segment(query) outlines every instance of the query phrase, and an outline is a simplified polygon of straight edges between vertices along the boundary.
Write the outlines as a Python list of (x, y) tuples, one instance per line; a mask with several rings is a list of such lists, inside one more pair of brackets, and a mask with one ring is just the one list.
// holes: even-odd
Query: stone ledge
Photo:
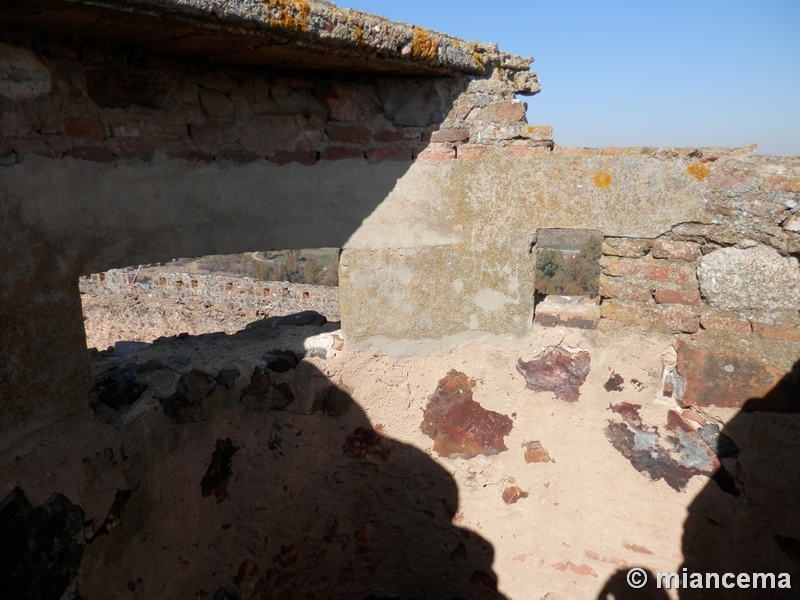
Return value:
[(532, 60), (502, 52), (493, 44), (471, 43), (443, 34), (350, 9), (341, 9), (323, 0), (283, 0), (275, 2), (195, 0), (108, 0), (100, 3), (89, 0), (34, 0), (20, 4), (13, 0), (0, 0), (0, 26), (74, 35), (107, 40), (113, 43), (148, 47), (149, 51), (158, 54), (182, 54), (223, 63), (273, 66), (284, 69), (334, 70), (342, 72), (447, 75), (455, 74), (486, 75), (498, 67), (508, 70), (521, 86), (539, 89), (535, 77), (513, 75), (528, 72)]

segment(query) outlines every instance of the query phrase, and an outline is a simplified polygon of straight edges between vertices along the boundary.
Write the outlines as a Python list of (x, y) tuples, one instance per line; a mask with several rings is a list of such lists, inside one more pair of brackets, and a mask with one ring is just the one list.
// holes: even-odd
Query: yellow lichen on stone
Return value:
[(267, 6), (271, 9), (276, 9), (280, 11), (281, 17), (271, 20), (271, 24), (278, 27), (286, 29), (292, 29), (304, 32), (308, 32), (308, 21), (311, 10), (309, 3), (305, 0), (266, 0)]
[(612, 181), (612, 177), (609, 173), (602, 171), (598, 171), (595, 175), (593, 179), (594, 184), (599, 187), (608, 187)]
[(421, 28), (414, 26), (414, 34), (411, 45), (411, 56), (413, 60), (431, 60), (436, 56), (437, 46), (436, 42), (423, 30)]
[(690, 165), (687, 168), (688, 173), (694, 177), (699, 181), (703, 180), (710, 174), (711, 170), (706, 164), (697, 162)]

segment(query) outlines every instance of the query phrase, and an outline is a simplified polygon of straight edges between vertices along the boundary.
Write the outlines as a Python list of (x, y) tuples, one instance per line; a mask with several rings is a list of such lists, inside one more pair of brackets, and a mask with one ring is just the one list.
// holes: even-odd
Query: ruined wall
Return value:
[(338, 287), (255, 280), (250, 278), (180, 273), (164, 273), (147, 281), (135, 281), (135, 271), (113, 270), (81, 277), (80, 288), (87, 347), (103, 350), (121, 341), (151, 342), (159, 337), (185, 333), (192, 335), (215, 332), (235, 333), (253, 322), (267, 317), (288, 315), (305, 311), (316, 311), (331, 321), (339, 321)]
[[(597, 598), (607, 590), (622, 598), (625, 569), (787, 573), (798, 581), (798, 362), (800, 160), (759, 156), (752, 149), (554, 148), (549, 128), (525, 124), (523, 104), (513, 96), (538, 90), (522, 59), (463, 74), (444, 68), (445, 79), (424, 78), (420, 64), (406, 75), (283, 73), (162, 56), (75, 38), (21, 33), (11, 28), (2, 32), (2, 97), (0, 275), (0, 524), (10, 560), (0, 561), (0, 576), (14, 594), (34, 582), (39, 596), (74, 598), (332, 598), (419, 597)], [(170, 336), (129, 356), (85, 352), (78, 277), (115, 267), (186, 256), (314, 246), (341, 247), (342, 327), (272, 327), (266, 322), (235, 335)], [(533, 324), (537, 230), (549, 227), (598, 229), (604, 235), (601, 288), (592, 329)], [(302, 14), (304, 2), (258, 4), (282, 15)], [(465, 42), (458, 60), (479, 61)]]
[[(491, 77), (452, 76), (445, 78), (364, 74), (337, 75), (293, 71), (289, 74), (242, 66), (218, 66), (144, 53), (140, 50), (56, 34), (48, 35), (7, 29), (0, 36), (4, 78), (0, 90), (0, 151), (3, 224), (3, 347), (14, 348), (10, 361), (4, 361), (2, 429), (32, 428), (75, 411), (83, 402), (88, 367), (79, 349), (83, 347), (76, 277), (110, 268), (174, 258), (269, 248), (342, 247), (413, 162), (455, 157), (456, 147), (475, 138), (498, 144), (551, 145), (549, 128), (529, 128), (524, 122), (524, 104), (514, 98), (515, 92), (534, 93), (538, 84), (521, 61), (508, 63)], [(19, 396), (19, 389), (35, 389), (43, 407), (29, 414), (29, 403)], [(471, 85), (472, 104), (453, 112), (454, 101)], [(43, 374), (61, 356), (57, 379)], [(433, 138), (444, 122), (446, 134)]]

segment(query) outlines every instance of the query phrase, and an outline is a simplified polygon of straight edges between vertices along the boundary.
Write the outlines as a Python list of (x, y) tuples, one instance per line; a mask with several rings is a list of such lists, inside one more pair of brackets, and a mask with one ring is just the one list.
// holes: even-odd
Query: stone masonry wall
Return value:
[[(295, 162), (309, 166), (320, 160), (364, 159), (372, 161), (435, 160), (455, 158), (458, 146), (472, 143), (534, 147), (552, 146), (552, 128), (527, 126), (524, 103), (514, 98), (514, 93), (533, 93), (528, 82), (521, 88), (514, 83), (515, 70), (499, 70), (488, 81), (471, 77), (411, 78), (354, 76), (336, 79), (313, 72), (270, 73), (258, 68), (197, 66), (105, 44), (7, 32), (0, 35), (0, 61), (15, 66), (20, 83), (0, 100), (0, 164), (8, 166), (30, 154), (59, 159), (65, 156), (102, 163), (128, 157), (150, 162), (156, 152), (184, 161), (247, 163), (264, 159), (279, 165)], [(458, 103), (451, 113), (450, 106), (458, 96)]]

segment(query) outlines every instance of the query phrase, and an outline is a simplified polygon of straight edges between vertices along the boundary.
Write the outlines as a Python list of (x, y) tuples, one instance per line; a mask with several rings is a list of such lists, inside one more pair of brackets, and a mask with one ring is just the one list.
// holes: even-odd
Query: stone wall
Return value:
[(539, 147), (552, 146), (552, 128), (527, 126), (524, 104), (513, 96), (522, 91), (498, 72), (492, 79), (470, 82), (470, 78), (402, 78), (354, 76), (333, 79), (315, 72), (265, 74), (263, 69), (241, 67), (211, 68), (83, 40), (66, 45), (50, 37), (8, 33), (0, 34), (0, 59), (17, 69), (18, 80), (1, 101), (4, 118), (0, 127), (0, 161), (7, 167), (29, 154), (55, 159), (66, 157), (102, 163), (128, 158), (149, 162), (157, 152), (183, 161), (247, 163), (264, 160), (280, 165), (294, 162), (308, 166), (320, 161), (355, 159), (374, 161), (439, 160), (455, 157), (457, 146), (471, 142)]
[(305, 311), (316, 311), (331, 321), (340, 321), (337, 287), (254, 280), (250, 278), (182, 273), (163, 273), (144, 281), (135, 281), (136, 270), (111, 270), (81, 277), (80, 288), (87, 347), (105, 349), (120, 341), (151, 342), (159, 337), (186, 333), (192, 335), (216, 332), (236, 333), (251, 323), (267, 317), (288, 315)]

